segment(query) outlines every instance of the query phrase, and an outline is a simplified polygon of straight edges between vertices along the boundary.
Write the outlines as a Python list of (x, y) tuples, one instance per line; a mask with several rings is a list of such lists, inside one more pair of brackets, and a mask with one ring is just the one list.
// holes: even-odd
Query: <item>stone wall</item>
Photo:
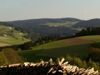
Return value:
[(53, 62), (53, 61), (51, 58), (49, 61), (45, 61), (41, 60), (40, 62), (35, 63), (31, 62), (27, 62), (14, 64), (6, 65), (4, 66), (0, 66), (0, 75), (100, 75), (100, 74), (97, 69), (97, 71), (94, 70), (94, 68), (90, 68), (86, 69), (84, 68), (80, 68), (76, 66), (72, 65), (69, 64), (68, 61), (64, 62), (65, 59), (63, 57), (60, 61), (59, 59), (58, 62)]

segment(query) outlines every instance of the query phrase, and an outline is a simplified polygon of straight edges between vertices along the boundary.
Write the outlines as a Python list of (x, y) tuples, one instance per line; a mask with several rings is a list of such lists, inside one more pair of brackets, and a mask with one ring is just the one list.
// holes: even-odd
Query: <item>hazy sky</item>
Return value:
[(43, 18), (54, 18), (71, 17), (83, 19), (99, 18), (100, 18), (100, 0), (0, 0), (0, 21), (14, 20), (25, 19)]

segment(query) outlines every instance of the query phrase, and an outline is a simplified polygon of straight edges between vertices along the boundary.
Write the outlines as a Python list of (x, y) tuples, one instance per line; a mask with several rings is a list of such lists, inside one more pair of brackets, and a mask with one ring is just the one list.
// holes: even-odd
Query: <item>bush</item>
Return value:
[(89, 61), (83, 60), (78, 57), (68, 55), (67, 54), (66, 59), (70, 64), (75, 65), (79, 67), (82, 67), (87, 68), (92, 67), (90, 68), (94, 67), (95, 70), (100, 70), (100, 63), (98, 62), (92, 61), (94, 60), (89, 59)]

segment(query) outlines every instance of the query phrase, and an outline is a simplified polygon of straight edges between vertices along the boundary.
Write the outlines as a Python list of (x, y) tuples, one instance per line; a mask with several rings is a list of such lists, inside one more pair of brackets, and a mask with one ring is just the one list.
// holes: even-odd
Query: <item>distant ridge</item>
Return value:
[(71, 28), (73, 25), (82, 20), (74, 18), (43, 18), (41, 19), (30, 19), (26, 20), (12, 21), (6, 22), (8, 23), (12, 26), (17, 27), (15, 28), (20, 28), (28, 32), (30, 36), (34, 39), (34, 38), (31, 36), (35, 34), (32, 33), (38, 34), (42, 37), (46, 37), (45, 36), (49, 37), (53, 36), (51, 37), (64, 37), (71, 36), (77, 32), (77, 30)]
[(32, 19), (28, 19), (18, 20), (6, 21), (7, 22), (11, 22), (24, 21), (30, 21), (43, 20), (82, 20), (80, 19), (75, 18), (67, 17), (69, 18), (65, 17), (67, 18), (44, 18)]
[(94, 19), (87, 20), (85, 21), (81, 21), (75, 24), (74, 27), (78, 28), (77, 27), (83, 28), (92, 27), (100, 27), (100, 18), (96, 18)]
[[(50, 37), (52, 36), (53, 38), (57, 37), (59, 38), (72, 36), (76, 34), (78, 32), (84, 28), (93, 27), (91, 28), (96, 27), (100, 27), (100, 19), (98, 18), (87, 20), (82, 20), (75, 18), (42, 18), (38, 19), (30, 19), (26, 20), (12, 21), (6, 22), (9, 24), (14, 27), (18, 28), (18, 29), (20, 28), (25, 31), (29, 33), (29, 35), (32, 39), (36, 39), (31, 35), (34, 35), (38, 37), (38, 38), (43, 37)], [(38, 35), (40, 36), (37, 36)]]

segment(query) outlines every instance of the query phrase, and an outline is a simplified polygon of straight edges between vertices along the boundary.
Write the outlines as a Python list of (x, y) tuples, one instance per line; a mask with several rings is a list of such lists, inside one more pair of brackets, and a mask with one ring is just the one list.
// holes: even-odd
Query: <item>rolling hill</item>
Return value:
[(79, 22), (74, 25), (73, 27), (80, 28), (85, 28), (92, 27), (90, 28), (96, 27), (100, 27), (100, 19), (98, 17), (97, 19), (93, 19), (82, 21)]
[[(100, 27), (100, 19), (94, 19), (86, 20), (82, 20), (74, 18), (54, 18), (56, 19), (48, 18), (42, 19), (44, 18), (40, 19), (32, 19), (24, 20), (12, 21), (6, 22), (11, 26), (15, 27), (19, 29), (19, 28), (23, 30), (24, 31), (28, 32), (30, 37), (31, 37), (33, 41), (36, 40), (37, 40), (42, 37), (52, 37), (57, 38), (55, 37), (59, 38), (72, 36), (76, 34), (78, 32), (85, 28), (85, 29), (89, 27), (92, 28), (96, 27)], [(34, 34), (35, 36), (37, 38), (34, 38)]]
[[(25, 42), (30, 40), (22, 37), (26, 35), (26, 34), (21, 33), (15, 29), (14, 29), (13, 28), (21, 29), (28, 32), (30, 37), (34, 38), (33, 39), (33, 40), (38, 38), (38, 34), (40, 36), (54, 36), (58, 37), (71, 36), (75, 34), (75, 33), (79, 31), (78, 29), (79, 27), (74, 28), (76, 27), (73, 26), (77, 25), (82, 22), (82, 26), (83, 23), (86, 24), (85, 22), (90, 22), (89, 23), (91, 28), (92, 27), (91, 23), (94, 22), (97, 22), (93, 24), (94, 28), (97, 23), (99, 27), (99, 19), (94, 19), (86, 21), (76, 19), (72, 18), (65, 18), (63, 19), (38, 19), (28, 20), (16, 21), (6, 22), (10, 24), (11, 25), (0, 25), (1, 27), (0, 39), (1, 43), (0, 41), (1, 46), (4, 46), (18, 44), (20, 43), (21, 45), (24, 41)], [(26, 61), (36, 61), (42, 59), (48, 59), (52, 57), (53, 58), (64, 57), (62, 56), (66, 57), (66, 55), (69, 55), (79, 57), (83, 59), (87, 59), (91, 54), (94, 59), (94, 55), (98, 55), (95, 57), (98, 57), (99, 52), (100, 48), (100, 35), (94, 35), (89, 36), (84, 36), (78, 37), (67, 39), (60, 40), (47, 43), (33, 47), (32, 50), (20, 51), (14, 51), (16, 52), (10, 51), (8, 52), (14, 52), (11, 54), (18, 53), (14, 55), (18, 56), (15, 58), (19, 60)], [(12, 55), (11, 56), (7, 56), (8, 58), (6, 58), (4, 53), (7, 53), (5, 52), (1, 52), (1, 54), (0, 59), (4, 59), (0, 62), (7, 61), (7, 63), (9, 59)], [(84, 27), (80, 26), (80, 28), (82, 28)], [(11, 26), (10, 28), (7, 26)], [(6, 29), (10, 29), (11, 30), (8, 30)], [(91, 22), (88, 21), (93, 21)], [(16, 60), (14, 61), (17, 62)], [(6, 28), (7, 27), (9, 28)], [(98, 51), (98, 54), (97, 53)]]
[(71, 28), (72, 26), (80, 21), (81, 21), (81, 20), (73, 18), (63, 18), (51, 19), (47, 18), (49, 19), (36, 19), (24, 20), (14, 21), (6, 22), (12, 25), (10, 26), (14, 26), (14, 27), (23, 29), (23, 30), (28, 32), (30, 37), (32, 37), (34, 41), (34, 38), (35, 40), (34, 36), (31, 35), (34, 35), (39, 36), (36, 38), (48, 36), (49, 37), (58, 37), (58, 38), (70, 36), (74, 35), (78, 30), (76, 29)]
[(87, 59), (90, 54), (91, 54), (93, 50), (91, 49), (96, 48), (91, 44), (100, 44), (100, 35), (95, 35), (97, 36), (87, 36), (79, 37), (68, 39), (61, 40), (48, 43), (34, 47), (33, 46), (33, 50), (26, 51), (22, 51), (18, 53), (23, 57), (23, 59), (30, 61), (34, 61), (36, 58), (36, 60), (43, 59), (48, 59), (52, 57), (52, 58), (63, 57), (63, 56), (66, 57), (68, 55), (75, 56), (79, 57), (83, 59)]
[(14, 28), (9, 26), (5, 26), (4, 24), (0, 24), (0, 47), (7, 46), (9, 46), (13, 45), (22, 44), (26, 42), (31, 41), (29, 39), (24, 36), (27, 36), (27, 34), (19, 31)]
[(0, 65), (2, 65), (14, 63), (23, 62), (23, 61), (19, 55), (18, 54), (16, 50), (14, 50), (13, 46), (21, 45), (30, 41), (30, 39), (26, 38), (27, 34), (28, 33), (24, 33), (20, 31), (13, 27), (7, 26), (8, 24), (6, 26), (6, 23), (1, 23), (0, 21)]

